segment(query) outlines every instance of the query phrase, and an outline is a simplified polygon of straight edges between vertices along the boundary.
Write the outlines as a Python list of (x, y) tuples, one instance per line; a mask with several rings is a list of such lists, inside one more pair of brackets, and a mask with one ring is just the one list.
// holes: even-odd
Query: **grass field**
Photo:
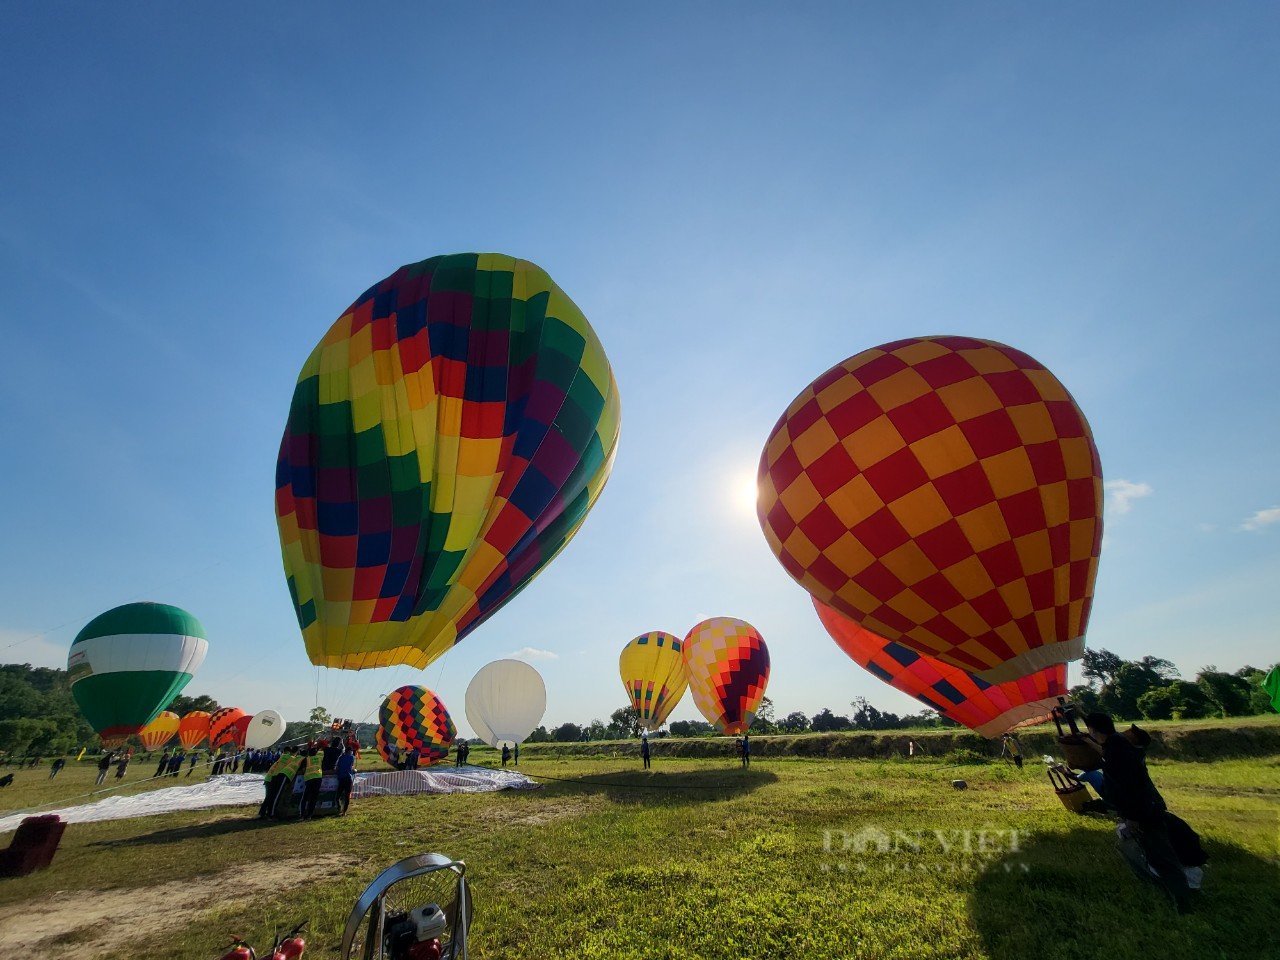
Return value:
[[(758, 760), (749, 772), (721, 760), (657, 760), (649, 773), (635, 761), (555, 758), (526, 751), (520, 768), (529, 775), (562, 778), (525, 793), (374, 799), (357, 803), (346, 817), (295, 824), (260, 824), (245, 807), (70, 827), (52, 868), (24, 879), (0, 881), (0, 955), (214, 959), (233, 931), (267, 945), (274, 930), (311, 917), (308, 957), (335, 957), (347, 912), (358, 893), (385, 865), (416, 852), (439, 851), (467, 861), (474, 887), (473, 957), (674, 958), (978, 958), (1051, 960), (1280, 957), (1274, 922), (1280, 915), (1280, 758), (1194, 763), (1152, 762), (1153, 776), (1169, 802), (1199, 830), (1212, 857), (1196, 914), (1178, 916), (1154, 886), (1139, 884), (1115, 852), (1112, 821), (1066, 813), (1050, 791), (1041, 764), (951, 766), (943, 759), (904, 761)], [(73, 766), (51, 784), (46, 771), (21, 771), (16, 785), (0, 793), (0, 810), (92, 790), (95, 770)], [(968, 781), (968, 790), (951, 789), (957, 776)]]

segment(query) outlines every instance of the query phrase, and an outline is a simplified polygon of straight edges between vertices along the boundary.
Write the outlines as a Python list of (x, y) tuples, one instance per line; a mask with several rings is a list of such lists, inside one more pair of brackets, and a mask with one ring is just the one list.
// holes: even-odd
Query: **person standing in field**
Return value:
[(97, 785), (102, 785), (106, 778), (112, 762), (112, 752), (105, 752), (98, 762), (98, 772), (96, 782)]
[(324, 773), (322, 769), (322, 757), (317, 747), (307, 759), (307, 765), (304, 774), (304, 792), (299, 814), (299, 819), (312, 819), (320, 792), (321, 783)]
[(741, 743), (741, 751), (742, 767), (745, 769), (750, 767), (750, 746), (749, 735), (744, 733)]
[(65, 757), (58, 757), (51, 766), (50, 780), (51, 779), (55, 778), (62, 770), (66, 763)]
[(193, 774), (199, 755), (198, 750), (193, 750), (189, 758), (189, 767), (187, 777), (189, 777)]
[(118, 761), (117, 760), (115, 777), (118, 781), (123, 779), (130, 761), (130, 757), (127, 755)]
[(356, 769), (356, 756), (354, 752), (345, 750), (337, 759), (335, 767), (339, 782), (338, 797), (341, 810), (345, 813), (349, 806), (354, 776)]
[(167, 771), (169, 759), (169, 752), (166, 748), (162, 753), (156, 772), (153, 778), (158, 778), (164, 775)]
[(502, 747), (501, 760), (501, 766), (506, 767), (510, 759), (511, 753), (510, 748), (505, 742)]
[(642, 736), (641, 747), (641, 754), (643, 762), (643, 769), (651, 769), (651, 751), (650, 744), (647, 737)]

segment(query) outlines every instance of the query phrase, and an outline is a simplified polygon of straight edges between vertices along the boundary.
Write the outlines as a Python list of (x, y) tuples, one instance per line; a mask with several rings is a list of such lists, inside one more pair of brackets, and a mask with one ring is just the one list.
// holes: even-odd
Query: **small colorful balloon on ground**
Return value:
[(767, 646), (758, 631), (747, 622), (736, 618), (718, 617), (706, 620), (695, 626), (684, 639), (682, 649), (690, 689), (696, 706), (705, 719), (722, 734), (733, 735), (747, 732), (764, 696), (770, 670), (770, 661)]
[(215, 749), (225, 744), (240, 745), (236, 742), (237, 732), (237, 724), (246, 716), (243, 710), (233, 707), (224, 707), (216, 711), (211, 715), (208, 735), (211, 748)]
[(488, 663), (478, 671), (468, 686), (463, 707), (468, 721), (476, 736), (496, 749), (505, 744), (513, 747), (527, 738), (541, 722), (546, 710), (546, 688), (542, 677), (534, 667), (522, 661), (511, 659), (505, 659)]
[(758, 470), (758, 515), (768, 543), (788, 573), (817, 599), (877, 635), (999, 683), (1082, 657), (1102, 537), (1102, 476), (1098, 452), (1085, 417), (1064, 385), (1037, 360), (1003, 344), (955, 335), (900, 340), (859, 353), (820, 376), (791, 403), (768, 438)]
[(204, 711), (191, 711), (184, 715), (180, 720), (178, 732), (180, 743), (185, 749), (190, 750), (208, 737), (210, 726), (211, 713)]
[(620, 676), (642, 728), (655, 732), (663, 725), (684, 694), (689, 684), (683, 656), (683, 642), (679, 637), (660, 631), (653, 631), (632, 639), (622, 650), (619, 661)]
[(245, 747), (249, 749), (264, 750), (274, 745), (284, 733), (286, 724), (280, 713), (274, 710), (268, 709), (255, 714), (248, 725), (245, 737)]
[(180, 608), (160, 603), (141, 602), (123, 605), (97, 616), (78, 633), (69, 651), (67, 669), (73, 695), (85, 719), (109, 746), (122, 744), (128, 736), (138, 734), (186, 686), (206, 655), (208, 644), (204, 629), (196, 618)]
[(616, 383), (602, 345), (581, 311), (544, 271), (533, 264), (497, 253), (439, 256), (403, 267), (365, 292), (340, 316), (311, 354), (299, 376), (280, 448), (276, 478), (276, 509), (287, 582), (310, 660), (318, 666), (359, 669), (405, 664), (423, 669), (510, 601), (573, 537), (605, 485), (613, 462), (620, 418)]
[(375, 735), (375, 744), (384, 761), (391, 762), (390, 746), (397, 746), (401, 761), (416, 748), (419, 752), (418, 766), (428, 766), (445, 759), (457, 733), (455, 725), (442, 701), (428, 688), (410, 685), (401, 687), (391, 692), (384, 701), (379, 712), (379, 727)]
[(813, 603), (823, 625), (842, 650), (859, 665), (878, 678), (941, 714), (985, 737), (996, 737), (1016, 727), (1039, 722), (1048, 718), (1059, 698), (1068, 696), (1065, 664), (1056, 664), (1028, 676), (998, 684), (991, 684), (977, 676), (874, 635), (838, 612), (814, 599)]

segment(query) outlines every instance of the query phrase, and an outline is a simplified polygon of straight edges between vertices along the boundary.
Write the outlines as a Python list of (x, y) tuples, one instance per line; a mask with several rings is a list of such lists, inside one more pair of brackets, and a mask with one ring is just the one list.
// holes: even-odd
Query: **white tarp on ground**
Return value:
[(42, 809), (0, 818), (0, 833), (15, 830), (26, 816), (56, 814), (69, 823), (95, 822), (148, 816), (180, 811), (262, 803), (264, 792), (262, 775), (238, 773), (213, 777), (195, 784), (156, 789), (145, 793), (111, 797), (91, 803), (62, 809)]
[[(241, 806), (261, 803), (264, 795), (263, 775), (238, 773), (213, 777), (195, 784), (161, 788), (144, 793), (110, 797), (91, 803), (60, 809), (40, 809), (0, 818), (0, 833), (14, 831), (26, 816), (56, 814), (69, 823), (97, 822), (227, 806)], [(507, 789), (535, 789), (540, 785), (524, 775), (511, 770), (466, 766), (408, 771), (356, 773), (353, 786), (353, 798), (428, 794), (492, 792)]]
[(401, 795), (490, 792), (507, 789), (536, 789), (540, 785), (523, 774), (508, 769), (468, 766), (459, 767), (434, 767), (420, 770), (362, 773), (355, 775), (352, 794), (353, 798), (390, 795), (397, 796)]

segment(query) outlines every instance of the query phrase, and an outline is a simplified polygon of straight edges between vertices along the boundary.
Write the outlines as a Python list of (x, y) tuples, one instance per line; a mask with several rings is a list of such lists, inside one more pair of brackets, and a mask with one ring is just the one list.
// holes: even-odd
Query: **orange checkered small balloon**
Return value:
[(955, 335), (900, 340), (859, 353), (820, 376), (793, 401), (771, 433), (760, 461), (758, 515), (767, 540), (786, 571), (817, 599), (877, 635), (999, 684), (1082, 656), (1101, 543), (1103, 490), (1099, 457), (1088, 423), (1068, 391), (1050, 371), (1026, 354), (998, 343)]
[(705, 620), (693, 627), (684, 639), (682, 652), (690, 691), (700, 713), (722, 735), (735, 735), (748, 732), (763, 699), (770, 672), (770, 660), (767, 647), (759, 632), (746, 621), (728, 617), (716, 617)]

